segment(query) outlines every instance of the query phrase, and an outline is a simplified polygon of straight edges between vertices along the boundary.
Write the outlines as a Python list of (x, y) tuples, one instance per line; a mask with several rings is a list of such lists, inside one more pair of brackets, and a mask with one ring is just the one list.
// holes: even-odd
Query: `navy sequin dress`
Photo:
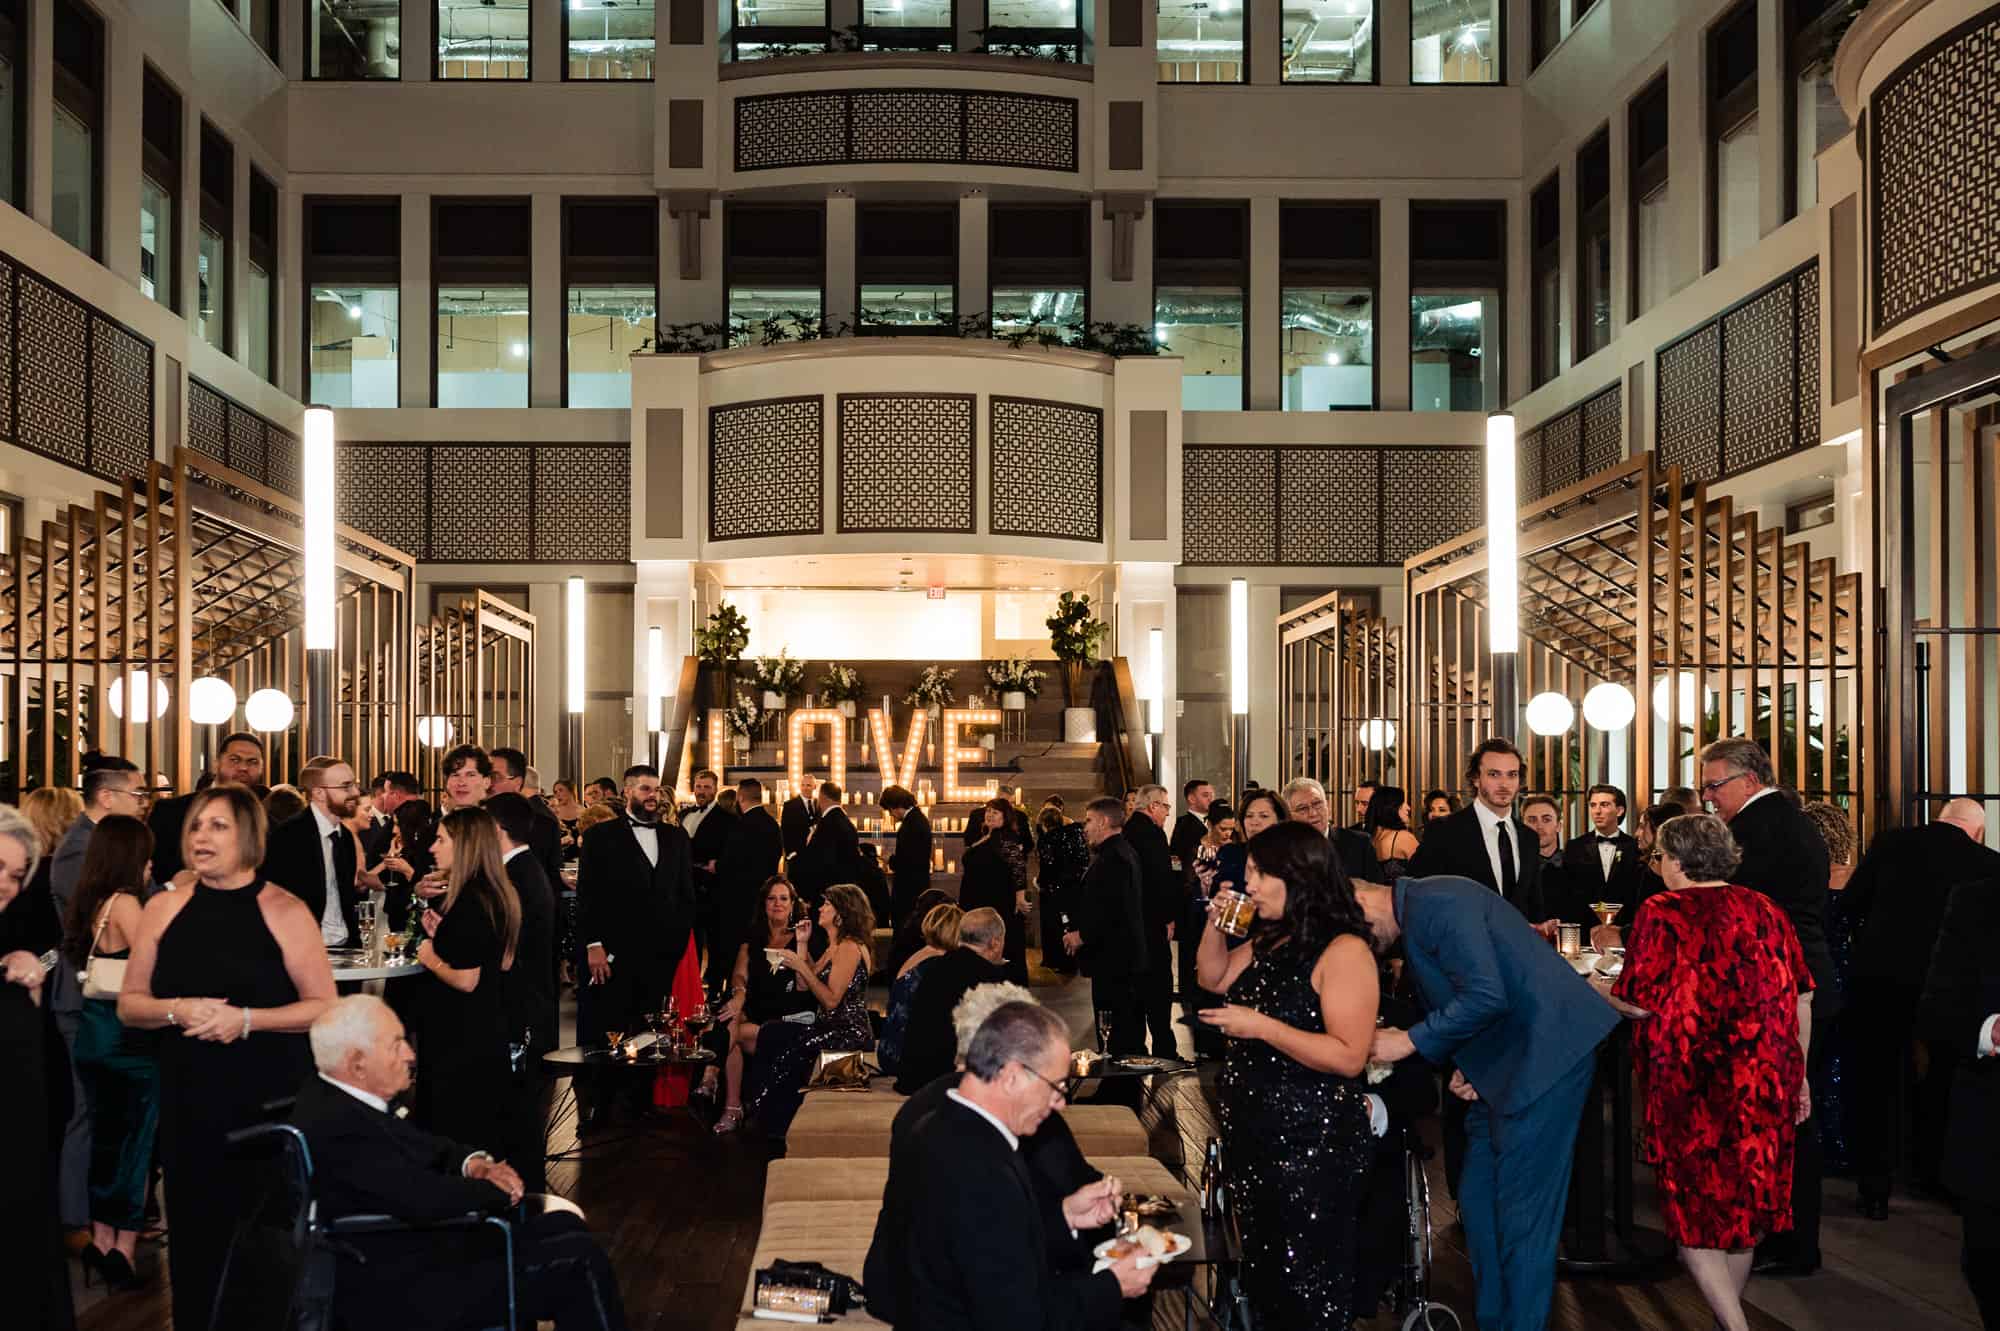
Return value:
[[(1244, 1281), (1258, 1325), (1290, 1330), (1347, 1328), (1354, 1279), (1357, 1212), (1375, 1149), (1361, 1081), (1308, 1068), (1261, 1040), (1230, 1040), (1220, 1083), (1220, 1104), (1231, 1197), (1240, 1224), (1244, 1254)], [(1317, 959), (1285, 943), (1253, 961), (1228, 992), (1228, 1000), (1314, 1034), (1324, 1032), (1320, 1000), (1310, 980)]]

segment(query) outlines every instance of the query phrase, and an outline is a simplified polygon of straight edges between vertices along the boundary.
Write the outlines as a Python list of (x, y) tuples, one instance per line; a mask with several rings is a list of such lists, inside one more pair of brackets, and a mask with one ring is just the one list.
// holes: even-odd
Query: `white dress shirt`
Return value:
[(326, 885), (326, 897), (321, 924), (323, 943), (330, 947), (336, 947), (346, 942), (347, 931), (342, 910), (342, 892), (336, 880), (335, 858), (332, 838), (341, 825), (315, 804), (310, 807), (317, 829), (323, 865), (323, 880)]
[(510, 862), (515, 857), (527, 851), (530, 847), (518, 845), (504, 852), (502, 857), (503, 865)]
[(1518, 886), (1522, 862), (1521, 833), (1523, 829), (1513, 825), (1511, 816), (1503, 817), (1489, 809), (1483, 802), (1475, 799), (1472, 806), (1477, 817), (1496, 890), (1505, 882), (1500, 855), (1498, 829), (1505, 822), (1515, 872), (1513, 876)]
[(681, 818), (681, 825), (683, 830), (691, 839), (695, 834), (700, 826), (715, 805), (711, 803), (697, 806)]
[(628, 823), (639, 846), (651, 865), (657, 867), (659, 856), (659, 833), (657, 824), (637, 822), (628, 818)]
[(963, 1097), (957, 1089), (953, 1088), (947, 1091), (947, 1098), (967, 1108), (991, 1124), (1005, 1138), (1011, 1150), (1018, 1150), (1020, 1139), (1000, 1119), (981, 1106)]
[(1778, 793), (1774, 787), (1767, 786), (1760, 789), (1745, 800), (1742, 806), (1739, 806), (1738, 815), (1751, 804), (1762, 798)]
[(1618, 849), (1614, 840), (1604, 838), (1601, 833), (1598, 848), (1602, 874), (1608, 882)]
[(1988, 1017), (1982, 1025), (1978, 1039), (1977, 1052), (1981, 1057), (1993, 1057), (2000, 1053), (2000, 1048), (1996, 1048), (1996, 1025), (2000, 1025), (2000, 1014), (1993, 1014)]

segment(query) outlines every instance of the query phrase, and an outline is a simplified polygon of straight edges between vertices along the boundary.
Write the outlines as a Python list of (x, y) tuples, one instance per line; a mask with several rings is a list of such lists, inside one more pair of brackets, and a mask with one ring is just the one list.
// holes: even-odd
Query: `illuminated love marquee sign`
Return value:
[[(991, 781), (980, 787), (961, 787), (959, 778), (961, 764), (980, 764), (986, 759), (980, 747), (959, 747), (960, 730), (979, 725), (1000, 725), (1000, 711), (980, 708), (949, 708), (942, 711), (942, 800), (949, 803), (979, 802), (993, 797), (997, 788)], [(835, 708), (797, 709), (789, 714), (786, 749), (787, 774), (793, 789), (804, 792), (807, 775), (806, 728), (823, 724), (830, 729), (825, 749), (828, 759), (827, 780), (846, 790), (847, 718)], [(894, 743), (890, 719), (882, 708), (870, 708), (867, 719), (885, 784), (894, 784), (909, 789), (915, 786), (928, 726), (928, 713), (914, 710), (900, 753)]]

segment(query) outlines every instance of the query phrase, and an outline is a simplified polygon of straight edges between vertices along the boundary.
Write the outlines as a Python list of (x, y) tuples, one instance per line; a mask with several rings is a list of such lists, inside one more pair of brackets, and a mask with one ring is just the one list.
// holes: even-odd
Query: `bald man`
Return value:
[(1905, 1136), (1912, 1140), (1915, 1178), (1928, 1188), (1937, 1186), (1952, 1070), (1946, 1051), (1933, 1051), (1920, 1076), (1911, 1056), (1917, 1007), (1951, 890), (1962, 883), (2000, 884), (2000, 854), (1987, 847), (1983, 805), (1961, 798), (1948, 801), (1930, 823), (1888, 830), (1877, 836), (1847, 885), (1843, 905), (1854, 926), (1851, 1020), (1858, 1055), (1856, 1136), (1862, 1213), (1873, 1219), (1886, 1219), (1893, 1175)]

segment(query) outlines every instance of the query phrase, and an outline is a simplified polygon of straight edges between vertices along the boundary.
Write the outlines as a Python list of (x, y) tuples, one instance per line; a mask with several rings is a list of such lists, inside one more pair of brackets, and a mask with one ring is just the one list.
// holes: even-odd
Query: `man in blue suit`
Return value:
[(1482, 1331), (1544, 1331), (1552, 1302), (1557, 1251), (1577, 1129), (1595, 1069), (1595, 1049), (1620, 1018), (1507, 900), (1472, 879), (1444, 877), (1403, 878), (1391, 887), (1356, 886), (1378, 950), (1388, 951), (1399, 939), (1429, 1015), (1406, 1031), (1389, 1028), (1376, 1033), (1374, 1058), (1392, 1063), (1417, 1053), (1434, 1065), (1457, 1064), (1450, 1089), (1467, 1102), (1467, 1152), (1458, 1197), (1477, 1285), (1477, 1322)]

